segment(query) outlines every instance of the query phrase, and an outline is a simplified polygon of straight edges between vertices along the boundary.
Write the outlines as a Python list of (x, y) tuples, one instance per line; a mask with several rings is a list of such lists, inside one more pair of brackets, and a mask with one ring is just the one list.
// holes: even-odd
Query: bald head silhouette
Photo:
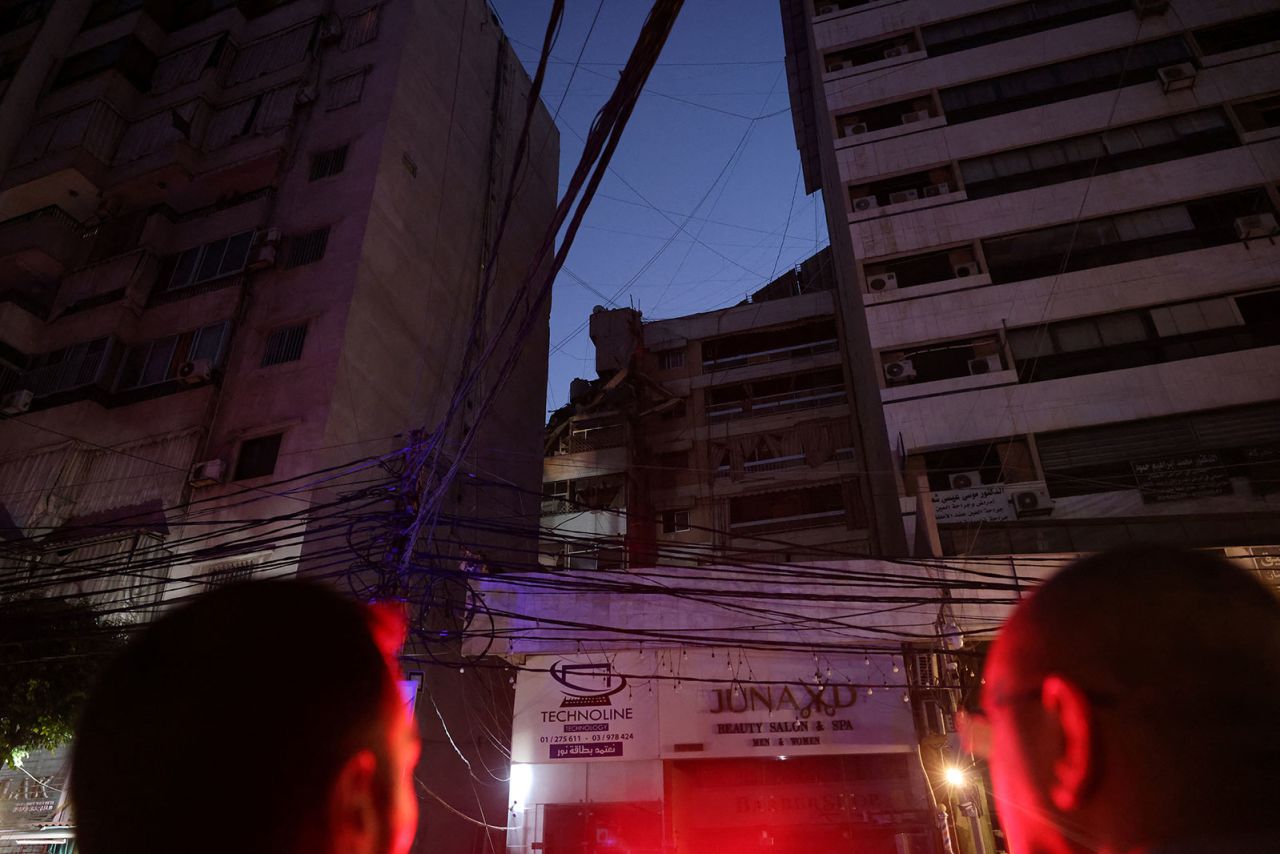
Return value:
[(1017, 853), (1042, 851), (1129, 850), (1159, 843), (1275, 831), (1280, 825), (1271, 790), (1280, 768), (1280, 600), (1251, 573), (1213, 555), (1157, 546), (1131, 546), (1083, 559), (1054, 576), (1019, 606), (1002, 631), (988, 662), (984, 698), (993, 726), (992, 770), (1000, 813)]

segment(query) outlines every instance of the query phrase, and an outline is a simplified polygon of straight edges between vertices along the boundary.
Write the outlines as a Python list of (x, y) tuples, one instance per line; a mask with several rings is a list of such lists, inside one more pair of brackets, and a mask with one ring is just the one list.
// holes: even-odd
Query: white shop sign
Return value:
[(989, 485), (966, 489), (937, 491), (932, 493), (935, 519), (939, 522), (974, 522), (1010, 520), (1014, 518), (1014, 510), (1002, 485)]
[[(894, 673), (890, 655), (820, 656), (816, 665), (812, 653), (722, 651), (715, 660), (704, 660), (700, 652), (697, 666), (683, 669), (690, 675), (725, 676), (727, 670), (741, 681), (722, 683), (662, 683), (661, 744), (663, 758), (729, 757), (850, 753), (913, 749), (916, 740), (911, 705), (902, 701), (906, 688), (904, 668)], [(815, 670), (823, 682), (814, 682)]]
[(517, 683), (513, 727), (512, 762), (527, 763), (652, 759), (658, 756), (658, 691), (653, 680), (637, 676), (653, 672), (654, 662), (651, 653), (647, 662), (636, 652), (620, 652), (607, 655), (530, 656)]
[[(852, 753), (913, 749), (916, 742), (911, 705), (902, 701), (906, 689), (904, 668), (893, 673), (894, 661), (889, 655), (820, 655), (816, 666), (811, 653), (697, 649), (684, 656), (679, 650), (529, 657), (517, 683), (511, 759), (519, 764), (681, 758)], [(813, 682), (815, 670), (825, 677), (821, 684)]]

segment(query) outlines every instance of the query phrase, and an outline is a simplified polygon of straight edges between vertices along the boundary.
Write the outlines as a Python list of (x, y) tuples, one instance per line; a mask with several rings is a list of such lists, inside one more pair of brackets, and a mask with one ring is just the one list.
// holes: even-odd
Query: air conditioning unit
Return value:
[(937, 686), (941, 680), (941, 670), (939, 666), (938, 655), (931, 653), (916, 653), (913, 658), (914, 668), (914, 674), (917, 684), (921, 686)]
[(878, 207), (878, 202), (876, 196), (865, 196), (852, 199), (852, 207), (854, 212), (862, 212), (874, 209)]
[(968, 370), (970, 375), (980, 375), (995, 372), (1002, 370), (1001, 358), (997, 355), (991, 355), (989, 356), (981, 357), (968, 360)]
[(341, 38), (343, 31), (341, 18), (335, 15), (327, 18), (321, 23), (319, 34), (319, 39), (321, 43), (331, 43), (336, 42)]
[(34, 398), (34, 394), (31, 390), (21, 389), (7, 393), (0, 399), (0, 414), (7, 416), (12, 416), (24, 413), (30, 408)]
[(1044, 486), (1036, 486), (1031, 488), (1014, 490), (1011, 494), (1010, 499), (1017, 516), (1046, 514), (1051, 511), (1054, 501)]
[(852, 67), (852, 62), (849, 60), (828, 60), (826, 64), (826, 69), (827, 73), (832, 73)]
[(884, 367), (885, 378), (891, 382), (902, 382), (912, 380), (917, 376), (913, 362), (909, 359), (904, 359), (887, 363)]
[(868, 132), (868, 127), (866, 123), (862, 122), (855, 122), (843, 121), (840, 126), (841, 136), (861, 135)]
[(182, 363), (177, 370), (177, 378), (184, 384), (190, 385), (205, 382), (211, 379), (213, 370), (213, 362), (208, 359), (196, 359)]
[(1134, 9), (1139, 18), (1144, 18), (1149, 16), (1162, 14), (1166, 12), (1169, 6), (1169, 0), (1134, 0)]
[(1164, 90), (1166, 93), (1174, 91), (1193, 88), (1198, 70), (1193, 64), (1185, 62), (1158, 69), (1158, 75)]
[(931, 197), (949, 194), (952, 190), (948, 182), (941, 182), (936, 184), (930, 185), (924, 188), (923, 194), (927, 197)]
[(220, 484), (224, 482), (226, 473), (226, 462), (220, 459), (215, 459), (196, 463), (189, 472), (188, 483), (194, 487), (206, 487)]
[(273, 228), (259, 234), (252, 247), (247, 265), (248, 270), (260, 270), (275, 266), (277, 251), (281, 238), (280, 230)]
[(898, 286), (896, 274), (891, 272), (886, 272), (869, 276), (867, 285), (870, 292), (881, 292), (896, 289)]
[(979, 275), (981, 271), (977, 262), (966, 262), (953, 265), (953, 274), (955, 278), (962, 278)]
[(903, 114), (902, 119), (903, 124), (912, 123), (929, 120), (932, 116), (928, 110), (920, 110)]
[(1234, 224), (1237, 235), (1241, 240), (1245, 240), (1262, 237), (1269, 237), (1277, 233), (1277, 221), (1275, 215), (1268, 213), (1240, 217), (1234, 220)]
[(930, 699), (922, 701), (920, 705), (923, 727), (927, 735), (934, 736), (945, 736), (954, 730), (954, 717), (948, 714), (945, 704), (938, 700)]
[(982, 486), (982, 480), (980, 472), (975, 471), (953, 473), (949, 477), (950, 488), (954, 490), (969, 489)]
[(912, 189), (889, 194), (889, 200), (890, 204), (898, 204), (919, 199), (920, 195), (919, 191)]
[(894, 47), (890, 48), (885, 51), (884, 56), (886, 59), (904, 56), (912, 52), (910, 46), (904, 45)]

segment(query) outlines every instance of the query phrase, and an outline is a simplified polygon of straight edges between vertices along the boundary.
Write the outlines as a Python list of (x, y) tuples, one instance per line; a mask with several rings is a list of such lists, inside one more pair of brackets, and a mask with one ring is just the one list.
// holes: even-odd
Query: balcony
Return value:
[(68, 268), (76, 266), (87, 249), (81, 224), (73, 217), (56, 205), (52, 205), (0, 222), (0, 273), (7, 284), (38, 284), (55, 280)]
[(31, 390), (37, 399), (60, 393), (95, 387), (102, 387), (110, 379), (111, 371), (123, 349), (113, 337), (105, 337), (82, 343), (42, 356), (39, 364), (24, 373), (16, 387)]
[(14, 187), (64, 169), (76, 169), (98, 188), (105, 184), (105, 175), (126, 125), (124, 118), (105, 101), (95, 101), (45, 119), (32, 127), (20, 143), (4, 183), (4, 187)]

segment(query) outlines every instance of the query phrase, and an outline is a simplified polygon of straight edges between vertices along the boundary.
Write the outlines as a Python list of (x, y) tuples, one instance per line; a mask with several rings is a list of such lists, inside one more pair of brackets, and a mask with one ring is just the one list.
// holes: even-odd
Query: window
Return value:
[(1194, 31), (1193, 36), (1204, 55), (1209, 56), (1272, 42), (1280, 41), (1280, 11), (1235, 20)]
[(981, 198), (1154, 164), (1229, 148), (1239, 143), (1224, 113), (1218, 109), (1210, 109), (1053, 142), (962, 161), (960, 165), (968, 198)]
[(262, 367), (299, 360), (301, 356), (307, 332), (306, 323), (292, 326), (280, 328), (272, 331), (268, 337), (264, 354), (261, 363)]
[[(1058, 497), (1140, 488), (1146, 500), (1155, 502), (1206, 494), (1225, 494), (1232, 491), (1229, 476), (1249, 477), (1255, 494), (1264, 494), (1276, 460), (1280, 458), (1280, 404), (1267, 404), (1114, 424), (1037, 435), (1036, 442), (1051, 495)], [(1152, 472), (1163, 470), (1159, 477)]]
[(835, 119), (837, 136), (841, 138), (856, 137), (862, 134), (898, 127), (907, 126), (933, 118), (935, 112), (932, 97), (922, 96), (885, 105), (862, 109), (854, 113), (839, 115)]
[(729, 498), (729, 521), (731, 529), (747, 529), (752, 531), (773, 530), (787, 530), (846, 523), (845, 488), (839, 483), (798, 489), (781, 490)]
[(29, 388), (37, 397), (95, 384), (101, 379), (116, 348), (113, 339), (103, 337), (80, 343), (33, 357), (28, 371), (23, 374), (19, 387)]
[(999, 339), (994, 336), (933, 344), (911, 349), (887, 351), (881, 355), (886, 383), (891, 386), (925, 382), (998, 372), (1004, 369), (1002, 351)]
[(237, 481), (251, 479), (270, 475), (274, 473), (283, 435), (282, 433), (245, 440), (241, 443), (233, 479)]
[[(1011, 438), (914, 454), (908, 456), (905, 483), (909, 493), (915, 494), (918, 473), (927, 474), (930, 490), (944, 491), (956, 488), (970, 488), (987, 484), (1035, 481), (1039, 479), (1028, 443), (1024, 438)], [(973, 484), (971, 474), (978, 472), (977, 482)]]
[(922, 29), (922, 37), (930, 56), (939, 56), (971, 48), (994, 43), (1120, 12), (1132, 12), (1133, 0), (1034, 0), (927, 26)]
[(682, 349), (670, 349), (657, 352), (658, 366), (660, 370), (670, 370), (683, 367), (685, 363), (685, 351)]
[(316, 262), (323, 258), (326, 250), (330, 229), (326, 227), (290, 238), (289, 249), (285, 265), (286, 270)]
[(786, 327), (747, 332), (705, 340), (702, 345), (703, 372), (711, 372), (749, 365), (832, 352), (838, 350), (838, 340), (834, 318), (822, 318)]
[(764, 378), (747, 382), (714, 387), (706, 391), (707, 420), (712, 421), (763, 416), (792, 411), (844, 404), (846, 400), (843, 371), (837, 367), (799, 374)]
[(667, 534), (677, 533), (690, 530), (690, 515), (688, 510), (667, 510), (662, 512), (662, 533)]
[(225, 321), (208, 325), (187, 333), (168, 336), (131, 347), (125, 351), (116, 380), (116, 391), (122, 391), (154, 385), (176, 379), (183, 363), (206, 359), (213, 366), (218, 365), (223, 355), (230, 324)]
[(973, 82), (940, 91), (940, 99), (950, 125), (1084, 96), (1157, 79), (1159, 68), (1189, 61), (1193, 55), (1180, 37), (1171, 37), (998, 77)]
[(379, 6), (372, 6), (364, 10), (347, 16), (344, 21), (343, 32), (340, 48), (343, 52), (367, 43), (375, 39), (378, 33), (379, 17)]
[(1269, 97), (1234, 105), (1232, 109), (1236, 115), (1243, 130), (1247, 133), (1273, 128), (1280, 126), (1280, 96)]
[(209, 281), (240, 272), (245, 268), (254, 236), (254, 231), (247, 231), (185, 250), (173, 262), (173, 268), (168, 281), (167, 290), (174, 290)]
[(368, 69), (362, 69), (354, 73), (335, 78), (330, 81), (326, 102), (326, 109), (333, 110), (358, 102), (362, 96), (363, 84)]
[(1280, 290), (1236, 297), (1222, 297), (1048, 324), (1044, 326), (1011, 330), (1007, 335), (1022, 382), (1032, 382), (1136, 367), (1280, 344)]
[(847, 69), (909, 54), (919, 50), (914, 35), (909, 32), (895, 37), (839, 50), (825, 55), (824, 64), (826, 73), (834, 73)]
[(312, 182), (341, 173), (344, 169), (348, 148), (347, 144), (339, 147), (316, 153), (311, 156), (309, 178)]
[(968, 245), (939, 252), (904, 257), (880, 263), (870, 263), (863, 269), (868, 293), (882, 293), (902, 288), (979, 275), (981, 271), (973, 247)]
[(941, 166), (934, 169), (898, 176), (869, 184), (849, 186), (849, 193), (853, 212), (860, 212), (878, 207), (913, 201), (920, 199), (946, 195), (959, 189), (950, 166)]
[(1259, 189), (1200, 199), (1181, 204), (1050, 227), (983, 241), (992, 281), (998, 284), (1216, 246), (1238, 241), (1234, 223), (1236, 218), (1274, 210), (1265, 191)]

